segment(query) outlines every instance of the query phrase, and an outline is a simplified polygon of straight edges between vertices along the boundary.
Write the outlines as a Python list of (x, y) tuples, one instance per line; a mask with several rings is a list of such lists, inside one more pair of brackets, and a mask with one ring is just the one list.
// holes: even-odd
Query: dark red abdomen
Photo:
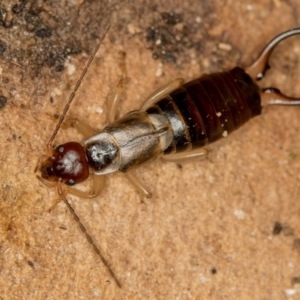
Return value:
[(253, 81), (247, 73), (243, 69), (236, 67), (230, 71), (203, 76), (185, 84), (180, 88), (175, 90), (168, 96), (160, 100), (152, 107), (147, 110), (148, 113), (160, 113), (167, 116), (173, 129), (174, 137), (174, 142), (169, 148), (165, 150), (165, 154), (184, 151), (191, 148), (191, 144), (193, 149), (202, 147), (219, 139), (226, 136), (233, 131), (237, 129), (253, 117), (261, 113), (261, 103), (259, 87)]

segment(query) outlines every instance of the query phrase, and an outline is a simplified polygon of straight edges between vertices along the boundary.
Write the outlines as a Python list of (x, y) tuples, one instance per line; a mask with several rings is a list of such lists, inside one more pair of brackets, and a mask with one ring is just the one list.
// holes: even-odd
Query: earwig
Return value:
[[(116, 108), (120, 98), (126, 78), (125, 66), (122, 67), (124, 75), (118, 84), (116, 93), (109, 99), (109, 120), (110, 124), (98, 133), (87, 124), (75, 118), (65, 119), (68, 110), (77, 90), (99, 47), (99, 43), (89, 60), (66, 105), (62, 115), (48, 143), (49, 156), (45, 161), (42, 155), (38, 166), (41, 173), (40, 181), (56, 188), (61, 199), (65, 202), (81, 229), (119, 287), (122, 286), (111, 269), (109, 264), (102, 255), (82, 224), (65, 196), (70, 194), (83, 198), (89, 198), (98, 196), (103, 188), (105, 175), (118, 171), (122, 172), (138, 191), (145, 196), (151, 195), (147, 188), (136, 178), (132, 171), (147, 162), (162, 158), (172, 161), (188, 160), (207, 156), (208, 152), (204, 147), (223, 138), (240, 127), (252, 118), (261, 114), (263, 105), (300, 105), (300, 99), (287, 96), (283, 94), (277, 89), (272, 87), (261, 89), (256, 82), (262, 79), (269, 67), (268, 61), (272, 52), (280, 42), (292, 36), (300, 34), (300, 27), (282, 33), (269, 42), (257, 59), (251, 66), (245, 69), (236, 67), (229, 71), (205, 75), (186, 83), (179, 78), (164, 86), (149, 96), (145, 101), (140, 110), (130, 112), (116, 121)], [(82, 144), (77, 142), (69, 142), (56, 147), (53, 151), (53, 142), (62, 124), (66, 127), (74, 126), (84, 136), (85, 140)], [(71, 187), (86, 180), (91, 178), (92, 187), (88, 193)]]

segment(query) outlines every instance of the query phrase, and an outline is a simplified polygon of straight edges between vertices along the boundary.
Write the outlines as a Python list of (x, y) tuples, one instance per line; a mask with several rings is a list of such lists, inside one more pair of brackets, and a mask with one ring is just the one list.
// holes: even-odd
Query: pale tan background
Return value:
[[(167, 1), (163, 5), (154, 0), (149, 2), (133, 1), (106, 4), (101, 1), (71, 2), (57, 1), (29, 3), (19, 15), (9, 15), (15, 25), (11, 28), (0, 28), (0, 38), (7, 48), (1, 57), (1, 94), (7, 97), (8, 103), (0, 112), (1, 140), (0, 159), (1, 163), (0, 242), (0, 299), (247, 299), (300, 299), (300, 197), (299, 193), (300, 149), (300, 108), (271, 108), (220, 143), (213, 145), (211, 159), (179, 165), (159, 161), (139, 171), (141, 179), (148, 184), (154, 194), (152, 199), (142, 202), (139, 196), (120, 174), (110, 176), (102, 196), (94, 200), (71, 199), (72, 204), (124, 286), (118, 289), (86, 240), (62, 202), (50, 215), (47, 210), (58, 195), (35, 179), (34, 168), (39, 157), (45, 153), (46, 144), (56, 124), (48, 115), (60, 113), (70, 92), (108, 20), (111, 28), (78, 94), (70, 112), (100, 129), (105, 124), (107, 108), (105, 102), (119, 78), (118, 51), (125, 51), (130, 83), (120, 110), (121, 114), (139, 108), (146, 95), (173, 78), (182, 77), (189, 80), (206, 72), (220, 71), (237, 65), (248, 66), (265, 44), (277, 34), (289, 28), (299, 26), (300, 5), (298, 0), (282, 1), (259, 0), (240, 3), (232, 1)], [(173, 12), (181, 14), (183, 27), (189, 40), (171, 51), (177, 58), (176, 64), (153, 60), (152, 44), (144, 40), (148, 26), (163, 26), (160, 12)], [(281, 46), (273, 57), (274, 72), (263, 84), (272, 83), (293, 95), (300, 95), (299, 77), (300, 36)], [(33, 33), (38, 29), (25, 27), (24, 20), (31, 4), (40, 19), (37, 27), (46, 24), (52, 31), (52, 37), (40, 39)], [(82, 52), (66, 60), (50, 54), (53, 63), (44, 64), (48, 53), (61, 54), (66, 46), (77, 46)], [(59, 134), (56, 143), (81, 138), (71, 130)], [(284, 228), (278, 235), (273, 232), (275, 222), (279, 222)], [(62, 63), (66, 69), (60, 74), (54, 70)], [(9, 1), (2, 1), (4, 7), (10, 11)], [(220, 43), (228, 44), (224, 50)], [(165, 26), (173, 33), (172, 26)]]

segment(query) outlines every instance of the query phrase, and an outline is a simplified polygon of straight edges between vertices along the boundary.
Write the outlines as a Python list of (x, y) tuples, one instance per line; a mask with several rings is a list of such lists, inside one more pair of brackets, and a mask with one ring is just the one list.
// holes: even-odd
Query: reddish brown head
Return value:
[(86, 157), (84, 149), (80, 143), (74, 142), (70, 142), (61, 145), (55, 148), (53, 155), (43, 162), (41, 166), (41, 175), (45, 180), (54, 182), (59, 181), (64, 183), (68, 185), (74, 185), (81, 182), (85, 181), (89, 176), (89, 166)]

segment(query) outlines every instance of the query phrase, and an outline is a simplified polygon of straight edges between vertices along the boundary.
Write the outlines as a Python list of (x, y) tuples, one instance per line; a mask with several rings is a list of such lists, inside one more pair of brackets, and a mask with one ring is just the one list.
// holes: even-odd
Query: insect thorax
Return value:
[(161, 115), (150, 115), (145, 112), (132, 111), (119, 120), (105, 127), (103, 131), (85, 141), (86, 152), (90, 166), (94, 169), (96, 175), (112, 173), (118, 170), (124, 172), (135, 166), (157, 159), (170, 144), (174, 138), (167, 118)]

